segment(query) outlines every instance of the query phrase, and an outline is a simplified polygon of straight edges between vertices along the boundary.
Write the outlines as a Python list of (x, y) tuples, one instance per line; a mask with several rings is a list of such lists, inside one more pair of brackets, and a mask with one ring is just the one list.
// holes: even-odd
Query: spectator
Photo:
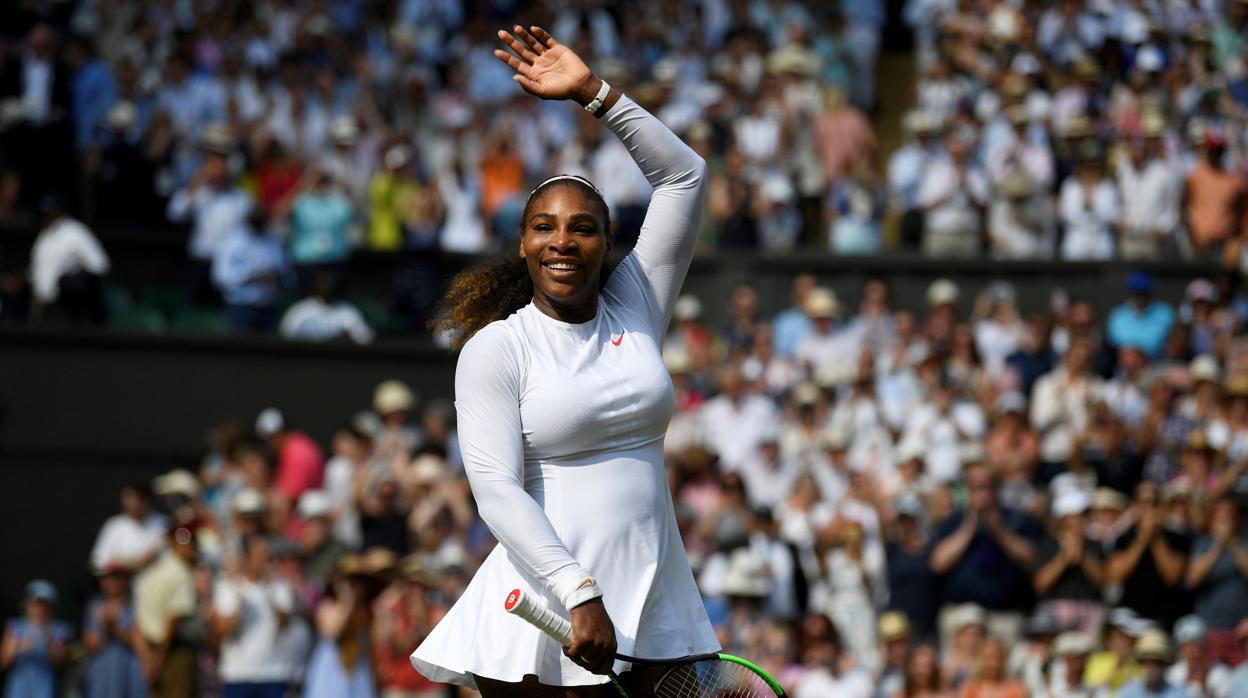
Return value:
[(291, 306), (283, 316), (280, 325), (280, 333), (286, 338), (306, 341), (325, 342), (345, 338), (356, 344), (370, 344), (374, 337), (374, 332), (357, 309), (347, 301), (337, 299), (336, 282), (332, 272), (320, 272), (313, 277), (309, 296)]
[(886, 561), (888, 592), (888, 608), (893, 609), (907, 619), (914, 637), (926, 641), (935, 638), (937, 609), (936, 581), (928, 564), (930, 545), (922, 519), (924, 512), (922, 502), (916, 495), (901, 496), (893, 505), (895, 518), (886, 547)]
[(298, 275), (301, 288), (310, 290), (319, 276), (327, 274), (336, 280), (342, 277), (345, 263), (350, 255), (355, 217), (351, 202), (329, 164), (323, 163), (308, 171), (289, 207), (289, 217), (291, 226), (290, 257)]
[(1027, 694), (1027, 689), (1021, 680), (1007, 678), (1005, 672), (1005, 643), (999, 638), (989, 635), (981, 645), (975, 677), (964, 684), (959, 694), (964, 698), (978, 698), (982, 696), (998, 696), (1004, 698), (1024, 698)]
[[(930, 562), (933, 572), (941, 578), (945, 604), (974, 603), (988, 609), (987, 626), (1006, 638), (1017, 638), (1021, 635), (1023, 620), (1021, 612), (1029, 601), (1027, 572), (1036, 561), (1034, 524), (1026, 514), (1001, 509), (996, 500), (996, 482), (993, 473), (983, 465), (972, 465), (966, 469), (964, 476), (968, 492), (968, 503), (965, 511), (955, 513), (940, 523), (935, 535)], [(942, 637), (949, 637), (951, 606), (941, 611)]]
[(83, 677), (83, 695), (87, 698), (141, 698), (147, 695), (147, 687), (135, 647), (134, 606), (130, 597), (130, 568), (114, 563), (95, 570), (100, 592), (88, 604), (83, 625), (83, 646), (89, 654)]
[(1132, 508), (1133, 522), (1117, 537), (1106, 565), (1107, 581), (1122, 585), (1121, 605), (1131, 609), (1145, 618), (1155, 619), (1168, 628), (1183, 612), (1173, 597), (1181, 582), (1189, 545), (1187, 537), (1165, 526), (1156, 486), (1149, 482), (1143, 482), (1137, 487)]
[(1170, 665), (1170, 649), (1168, 640), (1164, 632), (1156, 629), (1146, 631), (1137, 642), (1135, 652), (1143, 670), (1143, 676), (1124, 686), (1117, 695), (1121, 698), (1142, 698), (1156, 696), (1163, 698), (1182, 698), (1188, 695), (1184, 689), (1167, 681), (1167, 670)]
[(223, 243), (245, 220), (252, 207), (250, 194), (234, 183), (227, 160), (234, 151), (235, 141), (228, 128), (220, 124), (214, 124), (204, 129), (200, 143), (203, 159), (191, 178), (189, 184), (175, 192), (168, 204), (167, 217), (175, 223), (189, 222), (193, 225), (189, 243), (189, 253), (191, 265), (190, 286), (191, 300), (200, 303), (216, 302), (211, 273), (213, 260)]
[(880, 653), (882, 658), (881, 668), (877, 673), (877, 687), (876, 695), (891, 697), (900, 693), (905, 685), (907, 664), (911, 651), (912, 642), (908, 621), (903, 612), (891, 611), (880, 615), (877, 634), (882, 645)]
[(43, 225), (31, 249), (30, 282), (34, 299), (32, 314), (38, 320), (63, 319), (73, 323), (102, 324), (106, 318), (103, 295), (102, 280), (110, 270), (110, 260), (97, 239), (87, 227), (67, 213), (64, 203), (54, 195), (47, 195), (39, 204)]
[(197, 640), (190, 622), (197, 612), (198, 600), (193, 572), (197, 556), (196, 528), (194, 523), (179, 522), (170, 527), (168, 550), (138, 575), (134, 581), (136, 644), (151, 695), (172, 698), (191, 698), (198, 695)]
[(718, 455), (721, 467), (729, 471), (738, 469), (747, 457), (752, 455), (766, 433), (774, 431), (776, 415), (774, 406), (767, 398), (747, 391), (739, 368), (729, 366), (722, 370), (719, 377), (719, 395), (707, 401), (701, 408), (701, 428), (706, 446)]
[(144, 485), (127, 485), (122, 488), (120, 496), (121, 512), (107, 519), (98, 533), (90, 555), (90, 563), (94, 569), (103, 569), (111, 564), (122, 565), (134, 570), (140, 570), (156, 557), (160, 551), (165, 537), (166, 527), (161, 518), (150, 511), (149, 504), (150, 493)]
[[(17, 41), (0, 67), (0, 98), (7, 106), (3, 118), (5, 128), (0, 141), (0, 147), (5, 153), (6, 170), (11, 167), (17, 178), (8, 187), (14, 190), (5, 197), (15, 199), (19, 196), (26, 205), (34, 204), (61, 182), (64, 173), (57, 170), (60, 164), (72, 161), (72, 135), (66, 122), (71, 99), (69, 70), (57, 59), (58, 37), (54, 28), (43, 20), (32, 25), (22, 41)], [(16, 200), (0, 207), (0, 213), (11, 212)]]
[(815, 277), (809, 273), (802, 273), (792, 279), (792, 305), (786, 310), (780, 312), (771, 323), (775, 344), (776, 357), (787, 358), (793, 355), (810, 334), (812, 330), (812, 323), (809, 315), (806, 315), (806, 299), (815, 288), (816, 284)]
[(911, 652), (907, 661), (906, 672), (903, 688), (895, 695), (904, 698), (945, 698), (951, 694), (944, 688), (935, 648), (928, 643), (917, 647)]
[(226, 316), (232, 330), (241, 333), (258, 333), (270, 331), (276, 326), (275, 302), (278, 293), (284, 287), (293, 285), (289, 263), (279, 240), (268, 232), (262, 210), (254, 206), (247, 218), (222, 243), (213, 257), (212, 278), (225, 303)]
[(964, 604), (950, 610), (945, 617), (947, 636), (941, 643), (942, 651), (941, 670), (945, 683), (956, 692), (973, 676), (978, 664), (979, 651), (986, 637), (984, 609), (974, 604)]
[(908, 138), (890, 157), (887, 172), (891, 211), (901, 214), (900, 231), (902, 245), (910, 249), (918, 248), (922, 240), (924, 227), (923, 210), (919, 197), (924, 173), (928, 166), (939, 154), (931, 138), (936, 129), (932, 116), (917, 109), (907, 112), (902, 127)]
[(297, 543), (303, 564), (303, 575), (324, 588), (329, 584), (332, 574), (348, 551), (345, 545), (333, 538), (330, 517), (332, 504), (328, 497), (321, 490), (310, 490), (301, 495), (296, 510), (302, 525), (297, 539)]
[(255, 433), (266, 441), (268, 446), (276, 456), (276, 469), (273, 481), (274, 488), (285, 500), (280, 511), (275, 512), (279, 523), (286, 521), (286, 515), (305, 492), (318, 489), (322, 486), (324, 478), (324, 456), (320, 446), (304, 433), (289, 426), (282, 412), (274, 408), (267, 408), (258, 415), (255, 424)]
[(1113, 180), (1105, 176), (1104, 157), (1095, 142), (1087, 141), (1080, 146), (1077, 172), (1062, 183), (1059, 196), (1060, 218), (1064, 227), (1064, 235), (1061, 247), (1061, 258), (1065, 260), (1106, 260), (1114, 255), (1114, 247), (1121, 208), (1117, 188)]
[(842, 659), (840, 642), (832, 623), (823, 615), (814, 615), (802, 620), (804, 640), (802, 650), (802, 663), (810, 668), (794, 686), (793, 695), (797, 698), (812, 698), (831, 695), (842, 696), (849, 698), (868, 698), (873, 695), (870, 676), (859, 669), (845, 669)]
[(220, 660), (219, 671), (226, 696), (278, 698), (286, 693), (287, 670), (278, 654), (281, 647), (279, 640), (294, 609), (293, 591), (282, 582), (273, 578), (272, 562), (268, 543), (263, 536), (253, 535), (243, 539), (243, 561), (239, 573), (226, 576), (216, 582), (213, 592), (213, 611), (211, 622), (215, 635), (220, 638)]
[(1231, 670), (1210, 658), (1206, 648), (1206, 628), (1204, 623), (1198, 616), (1190, 615), (1182, 618), (1175, 624), (1174, 642), (1177, 647), (1175, 663), (1166, 672), (1166, 682), (1187, 691), (1189, 695), (1204, 696), (1227, 696)]
[(6, 624), (0, 651), (0, 668), (6, 672), (5, 698), (54, 698), (57, 694), (57, 670), (66, 657), (67, 645), (72, 637), (72, 631), (68, 625), (54, 619), (53, 612), (57, 597), (56, 589), (47, 580), (34, 580), (26, 586), (24, 616), (10, 619)]
[(1211, 503), (1209, 518), (1209, 532), (1197, 538), (1192, 548), (1192, 558), (1186, 572), (1185, 583), (1194, 593), (1196, 615), (1208, 629), (1207, 645), (1212, 660), (1234, 666), (1244, 659), (1235, 635), (1237, 619), (1248, 617), (1248, 549), (1241, 536), (1239, 508), (1234, 500), (1223, 497)]
[(376, 694), (371, 665), (370, 630), (372, 615), (370, 610), (372, 577), (359, 557), (347, 556), (340, 559), (337, 569), (326, 588), (326, 595), (316, 608), (315, 623), (318, 640), (309, 662), (304, 694), (306, 698), (374, 698)]
[(1109, 613), (1103, 651), (1094, 653), (1088, 661), (1084, 676), (1084, 683), (1095, 692), (1116, 692), (1141, 674), (1141, 665), (1136, 661), (1135, 646), (1140, 635), (1151, 628), (1149, 621), (1141, 618), (1130, 609), (1118, 608)]
[(409, 655), (433, 628), (438, 605), (428, 599), (433, 576), (419, 556), (405, 558), (401, 564), (400, 577), (393, 581), (378, 597), (375, 603), (373, 635), (376, 639), (374, 649), (382, 698), (439, 698), (446, 694), (446, 687), (430, 682), (420, 674), (411, 670)]
[(988, 181), (982, 171), (970, 161), (967, 143), (957, 133), (946, 136), (944, 155), (929, 165), (924, 174), (918, 195), (918, 202), (924, 211), (924, 231), (922, 250), (925, 255), (937, 257), (976, 257), (981, 251), (982, 208), (988, 203), (989, 191)]
[(1067, 352), (1059, 366), (1036, 381), (1031, 408), (1031, 425), (1040, 437), (1040, 458), (1048, 480), (1063, 469), (1071, 457), (1075, 440), (1088, 427), (1090, 402), (1099, 390), (1100, 380), (1090, 373), (1091, 347), (1087, 342), (1075, 342)]
[(416, 396), (406, 384), (398, 380), (391, 379), (378, 384), (373, 393), (373, 410), (380, 421), (375, 438), (374, 458), (386, 464), (400, 462), (406, 465), (414, 454), (422, 439), (422, 435), (412, 422), (412, 414), (416, 404)]
[(1210, 132), (1197, 152), (1198, 161), (1187, 178), (1185, 195), (1186, 207), (1186, 219), (1193, 255), (1201, 259), (1218, 259), (1224, 242), (1245, 233), (1243, 204), (1245, 187), (1242, 175), (1224, 169), (1223, 162), (1226, 146), (1220, 136)]
[(1053, 649), (1055, 660), (1050, 664), (1047, 680), (1047, 695), (1053, 698), (1092, 698), (1092, 692), (1083, 681), (1088, 656), (1091, 651), (1092, 645), (1087, 635), (1069, 630), (1057, 637)]
[(1177, 244), (1174, 232), (1180, 221), (1180, 199), (1182, 192), (1177, 174), (1165, 154), (1161, 136), (1164, 122), (1158, 117), (1144, 120), (1144, 139), (1134, 137), (1129, 144), (1128, 157), (1118, 159), (1117, 180), (1122, 199), (1122, 233), (1119, 243), (1120, 257), (1129, 260), (1158, 260), (1175, 251)]
[(1026, 321), (1026, 332), (1020, 344), (1019, 350), (1007, 356), (1006, 363), (1018, 382), (1021, 393), (1025, 396), (1031, 395), (1037, 380), (1055, 368), (1058, 362), (1058, 357), (1051, 345), (1052, 325), (1048, 318), (1041, 315), (1030, 315)]
[(1085, 633), (1094, 632), (1102, 614), (1101, 590), (1104, 580), (1104, 559), (1099, 545), (1087, 538), (1087, 523), (1085, 514), (1091, 501), (1082, 490), (1060, 491), (1053, 501), (1052, 516), (1055, 521), (1055, 528), (1051, 535), (1041, 540), (1037, 547), (1037, 568), (1033, 581), (1038, 600), (1061, 620), (1063, 626)]
[(1174, 311), (1166, 302), (1153, 300), (1153, 277), (1142, 271), (1135, 271), (1127, 281), (1127, 290), (1131, 295), (1126, 302), (1113, 309), (1106, 321), (1106, 338), (1114, 347), (1134, 346), (1149, 357), (1157, 357), (1174, 323)]

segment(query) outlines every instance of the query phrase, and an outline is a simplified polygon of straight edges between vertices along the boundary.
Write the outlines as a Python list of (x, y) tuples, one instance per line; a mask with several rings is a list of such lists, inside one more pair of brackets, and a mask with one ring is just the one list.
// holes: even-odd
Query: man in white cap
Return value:
[(1050, 663), (1048, 674), (1047, 691), (1048, 698), (1092, 698), (1094, 691), (1084, 683), (1083, 679), (1088, 657), (1092, 650), (1092, 643), (1088, 635), (1077, 632), (1066, 632), (1059, 635), (1054, 642), (1053, 650), (1056, 660)]
[(297, 542), (303, 562), (303, 571), (308, 578), (323, 584), (327, 583), (340, 558), (348, 552), (345, 546), (332, 537), (332, 524), (331, 519), (332, 503), (328, 495), (322, 490), (315, 489), (306, 491), (299, 500), (296, 512), (303, 524)]
[(1054, 497), (1050, 510), (1055, 523), (1054, 534), (1041, 540), (1037, 547), (1037, 562), (1039, 566), (1034, 575), (1033, 584), (1039, 601), (1049, 604), (1054, 613), (1083, 632), (1094, 632), (1103, 611), (1101, 588), (1104, 581), (1104, 561), (1100, 546), (1088, 538), (1086, 513), (1091, 503), (1090, 497), (1081, 489), (1067, 489)]
[(775, 405), (770, 399), (748, 391), (740, 369), (733, 364), (721, 369), (719, 377), (719, 394), (704, 403), (700, 411), (700, 424), (705, 447), (719, 456), (721, 468), (726, 471), (735, 470), (754, 453), (764, 435), (776, 429), (777, 417)]
[(1166, 682), (1184, 689), (1192, 696), (1208, 696), (1212, 698), (1225, 698), (1229, 695), (1230, 671), (1225, 665), (1216, 662), (1210, 657), (1206, 647), (1207, 629), (1205, 622), (1198, 615), (1187, 615), (1177, 620), (1174, 630), (1174, 642), (1177, 648), (1175, 662), (1166, 673)]
[(289, 511), (305, 492), (322, 487), (324, 475), (324, 456), (321, 447), (306, 434), (289, 426), (283, 413), (276, 408), (270, 407), (262, 411), (256, 419), (255, 428), (256, 435), (265, 440), (275, 455), (277, 461), (272, 486), (284, 499), (277, 514), (278, 523), (283, 523)]
[(838, 320), (840, 316), (840, 305), (836, 295), (830, 288), (816, 287), (807, 294), (803, 307), (813, 324), (812, 332), (797, 346), (795, 357), (809, 367), (812, 375), (818, 375), (822, 372), (833, 371), (852, 372), (859, 348), (854, 338), (844, 332)]
[(925, 212), (922, 251), (928, 257), (954, 257), (971, 258), (979, 256), (982, 246), (981, 228), (983, 207), (987, 204), (990, 194), (989, 183), (981, 168), (971, 160), (968, 145), (961, 135), (951, 133), (946, 137), (943, 156), (931, 163), (925, 171), (918, 195), (918, 202)]

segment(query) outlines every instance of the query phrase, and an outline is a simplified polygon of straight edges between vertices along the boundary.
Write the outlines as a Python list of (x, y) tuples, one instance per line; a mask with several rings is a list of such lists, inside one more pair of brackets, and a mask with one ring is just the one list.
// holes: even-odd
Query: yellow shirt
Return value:
[(135, 621), (138, 628), (146, 639), (154, 643), (164, 642), (171, 619), (191, 616), (196, 611), (196, 596), (191, 566), (172, 552), (167, 552), (135, 578)]
[(1111, 696), (1123, 685), (1141, 675), (1141, 669), (1134, 659), (1130, 659), (1125, 663), (1120, 665), (1116, 655), (1108, 651), (1104, 651), (1092, 655), (1088, 660), (1085, 668), (1084, 679), (1085, 685), (1093, 687), (1106, 686), (1110, 689)]

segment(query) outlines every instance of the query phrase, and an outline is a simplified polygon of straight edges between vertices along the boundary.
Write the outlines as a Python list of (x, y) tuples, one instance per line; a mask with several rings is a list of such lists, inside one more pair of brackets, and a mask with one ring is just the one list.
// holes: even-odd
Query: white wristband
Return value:
[(610, 85), (602, 79), (600, 88), (595, 97), (589, 104), (585, 105), (584, 109), (592, 115), (597, 113), (602, 106), (610, 91)]

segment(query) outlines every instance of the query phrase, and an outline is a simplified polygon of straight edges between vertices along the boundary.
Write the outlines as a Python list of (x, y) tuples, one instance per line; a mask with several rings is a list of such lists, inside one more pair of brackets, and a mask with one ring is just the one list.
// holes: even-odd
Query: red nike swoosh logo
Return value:
[(622, 330), (618, 338), (610, 340), (611, 344), (618, 347), (622, 341), (622, 339), (625, 333), (625, 330)]

